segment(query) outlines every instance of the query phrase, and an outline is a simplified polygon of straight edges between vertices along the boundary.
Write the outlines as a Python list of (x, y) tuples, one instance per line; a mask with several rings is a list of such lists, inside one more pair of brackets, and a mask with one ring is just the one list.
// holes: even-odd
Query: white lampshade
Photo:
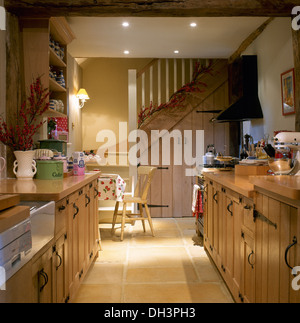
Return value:
[(81, 88), (78, 92), (77, 94), (77, 98), (79, 98), (81, 100), (86, 100), (90, 99), (85, 89)]

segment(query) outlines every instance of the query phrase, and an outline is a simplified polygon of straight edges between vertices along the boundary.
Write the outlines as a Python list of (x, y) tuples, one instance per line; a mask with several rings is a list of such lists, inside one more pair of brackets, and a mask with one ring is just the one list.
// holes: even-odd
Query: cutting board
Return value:
[(269, 166), (265, 166), (261, 165), (260, 166), (250, 165), (236, 165), (235, 168), (235, 175), (249, 176), (254, 175), (267, 175), (269, 170), (270, 170)]
[(16, 205), (20, 203), (20, 195), (16, 194), (10, 194), (12, 195), (4, 194), (0, 194), (0, 211), (4, 210), (5, 209), (9, 208)]
[(0, 211), (0, 233), (1, 233), (9, 229), (28, 218), (30, 215), (30, 208), (27, 206), (17, 206), (15, 207), (9, 208), (8, 210)]

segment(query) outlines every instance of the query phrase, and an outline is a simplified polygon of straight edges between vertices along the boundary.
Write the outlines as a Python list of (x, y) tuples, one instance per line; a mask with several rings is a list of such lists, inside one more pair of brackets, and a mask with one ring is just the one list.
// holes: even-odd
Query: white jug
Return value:
[(29, 150), (31, 151), (14, 151), (17, 160), (14, 161), (14, 166), (13, 171), (17, 178), (19, 179), (28, 180), (32, 180), (34, 175), (35, 175), (37, 170), (36, 167), (36, 163), (33, 159), (35, 155), (35, 151), (33, 150)]

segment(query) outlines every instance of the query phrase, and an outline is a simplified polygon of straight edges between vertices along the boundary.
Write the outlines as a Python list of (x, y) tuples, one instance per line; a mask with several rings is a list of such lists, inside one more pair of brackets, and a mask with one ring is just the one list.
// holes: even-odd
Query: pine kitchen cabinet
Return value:
[(67, 214), (67, 224), (68, 244), (67, 253), (68, 251), (70, 261), (68, 265), (68, 276), (67, 280), (69, 285), (68, 290), (70, 291), (69, 298), (72, 299), (92, 262), (96, 255), (99, 248), (98, 213), (97, 205), (98, 199), (97, 180), (95, 180), (72, 194), (68, 197)]
[(300, 303), (300, 290), (294, 290), (292, 282), (299, 273), (294, 276), (291, 269), (300, 265), (300, 203), (299, 194), (300, 192), (299, 177), (293, 176), (274, 176), (268, 177), (260, 176), (255, 178), (251, 176), (251, 181), (255, 186), (256, 194), (254, 199), (257, 210), (255, 225), (256, 233), (256, 266), (256, 301), (260, 302), (285, 303), (289, 302), (294, 303)]
[[(81, 283), (94, 259), (98, 256), (100, 237), (98, 226), (98, 212), (97, 208), (98, 196), (97, 184), (98, 172), (81, 176), (73, 176), (60, 180), (34, 180), (25, 184), (15, 179), (3, 179), (0, 184), (0, 194), (19, 194), (21, 200), (55, 201), (55, 219), (54, 238), (39, 250), (28, 263), (17, 272), (11, 279), (26, 282), (27, 294), (26, 299), (16, 298), (7, 294), (5, 298), (1, 298), (1, 302), (12, 302), (57, 303), (72, 302)], [(8, 286), (16, 286), (8, 282)]]
[(233, 171), (227, 174), (218, 172), (204, 174), (206, 185), (205, 189), (204, 228), (204, 246), (223, 278), (236, 302), (247, 303), (262, 303), (266, 302), (273, 303), (300, 303), (300, 292), (293, 289), (292, 281), (296, 278), (292, 273), (292, 268), (300, 265), (300, 247), (299, 243), (300, 229), (299, 211), (300, 205), (298, 195), (300, 191), (300, 184), (295, 178), (285, 177), (239, 176), (235, 176)]
[(204, 230), (204, 245), (217, 267), (220, 273), (233, 295), (235, 300), (239, 300), (240, 288), (242, 274), (241, 269), (241, 257), (240, 253), (241, 243), (241, 234), (243, 207), (243, 196), (208, 176), (205, 175), (206, 179), (206, 192)]

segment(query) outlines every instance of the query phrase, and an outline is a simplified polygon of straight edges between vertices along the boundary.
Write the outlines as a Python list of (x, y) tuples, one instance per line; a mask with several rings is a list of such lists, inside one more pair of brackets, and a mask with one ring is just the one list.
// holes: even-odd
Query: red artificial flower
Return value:
[(16, 124), (12, 126), (8, 126), (4, 120), (0, 115), (0, 141), (9, 147), (13, 150), (19, 150), (24, 151), (29, 150), (33, 148), (33, 136), (43, 124), (43, 120), (36, 124), (38, 118), (48, 109), (49, 105), (48, 98), (50, 93), (42, 87), (40, 76), (30, 85), (30, 96), (23, 103), (20, 110), (16, 116)]

